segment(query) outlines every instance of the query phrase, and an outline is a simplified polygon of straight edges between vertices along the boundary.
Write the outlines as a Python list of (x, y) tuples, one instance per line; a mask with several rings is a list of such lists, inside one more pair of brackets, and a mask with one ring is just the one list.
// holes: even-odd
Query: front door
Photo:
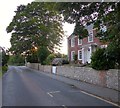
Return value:
[(88, 63), (92, 62), (91, 61), (91, 48), (87, 47), (89, 48), (85, 48), (84, 50), (84, 54), (83, 52), (84, 55), (83, 58), (84, 56), (83, 63), (89, 62)]
[(90, 63), (91, 61), (91, 51), (90, 50), (92, 49), (88, 48), (87, 51), (87, 62)]

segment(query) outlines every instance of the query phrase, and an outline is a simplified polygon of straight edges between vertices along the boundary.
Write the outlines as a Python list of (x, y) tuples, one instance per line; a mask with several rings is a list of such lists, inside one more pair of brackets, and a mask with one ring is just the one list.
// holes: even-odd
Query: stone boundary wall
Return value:
[(52, 66), (44, 66), (44, 72), (52, 73)]
[[(88, 67), (81, 67), (65, 66), (56, 66), (56, 72), (55, 74), (67, 77), (74, 79), (75, 79), (89, 83), (95, 84), (98, 85), (105, 87), (111, 88), (117, 90), (119, 90), (120, 92), (120, 87), (117, 86), (119, 86), (118, 81), (119, 83), (118, 79), (120, 80), (118, 77), (119, 73), (118, 75), (118, 70), (116, 69), (111, 69), (107, 71), (98, 71)], [(38, 70), (49, 73), (54, 73), (52, 72), (53, 70), (52, 66), (41, 65), (36, 63), (27, 63), (26, 66), (30, 68)]]
[(39, 70), (39, 64), (37, 63), (27, 63), (26, 66), (33, 69)]

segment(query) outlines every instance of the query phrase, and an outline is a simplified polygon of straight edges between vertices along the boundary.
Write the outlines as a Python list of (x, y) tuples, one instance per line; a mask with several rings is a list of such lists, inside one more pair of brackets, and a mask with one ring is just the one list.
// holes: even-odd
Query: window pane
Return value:
[(74, 59), (75, 51), (72, 51), (71, 54), (71, 59), (73, 62)]
[(75, 38), (72, 38), (71, 41), (71, 47), (74, 47), (75, 45)]
[(92, 42), (93, 40), (93, 31), (90, 31), (89, 34), (88, 38), (88, 42)]
[(78, 45), (81, 45), (82, 43), (82, 39), (78, 39)]
[(79, 51), (79, 59), (82, 59), (82, 51)]

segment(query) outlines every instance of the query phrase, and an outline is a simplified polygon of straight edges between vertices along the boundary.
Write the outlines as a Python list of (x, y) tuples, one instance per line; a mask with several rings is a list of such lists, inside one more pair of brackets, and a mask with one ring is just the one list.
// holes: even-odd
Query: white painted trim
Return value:
[(76, 51), (71, 51), (71, 61), (75, 60), (74, 59), (72, 54), (74, 53), (72, 52), (76, 53), (74, 52)]
[[(82, 39), (79, 39), (78, 37), (78, 45), (81, 45), (82, 45)], [(81, 44), (79, 42), (79, 40), (81, 40)]]
[(87, 60), (89, 64), (91, 62), (91, 58), (92, 52), (92, 47), (89, 47), (90, 50), (89, 53), (90, 51), (89, 55), (90, 53), (89, 58), (90, 56), (89, 61)]
[(90, 38), (88, 35), (88, 40), (89, 44), (91, 42), (93, 42), (93, 37), (92, 35), (92, 40), (90, 42), (89, 38)]
[[(75, 47), (75, 38), (74, 37), (72, 38), (71, 39), (71, 47)], [(74, 39), (74, 46), (72, 43), (73, 43), (73, 39)]]
[[(81, 51), (81, 55), (82, 54), (82, 50), (79, 50), (78, 51), (78, 60), (81, 60), (82, 60), (82, 58), (80, 59), (79, 56), (79, 51)], [(82, 55), (82, 56), (83, 56), (84, 55)]]
[[(88, 42), (89, 42), (93, 42), (94, 38), (93, 40), (94, 37), (93, 34), (94, 36), (93, 31), (94, 30), (89, 30), (88, 33), (89, 33), (88, 36)], [(92, 40), (90, 41), (90, 39), (89, 41), (90, 37), (92, 37)], [(92, 36), (89, 35), (92, 34)]]
[(85, 63), (84, 56), (84, 48), (82, 48), (82, 63), (84, 64)]

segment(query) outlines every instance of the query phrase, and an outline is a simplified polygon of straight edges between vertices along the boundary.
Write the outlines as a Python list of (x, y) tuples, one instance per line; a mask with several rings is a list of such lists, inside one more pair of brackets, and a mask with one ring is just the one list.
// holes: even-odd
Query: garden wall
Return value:
[[(119, 86), (118, 83), (119, 82), (118, 79), (118, 70), (116, 69), (111, 69), (107, 71), (97, 71), (91, 68), (85, 67), (81, 67), (65, 66), (56, 66), (56, 75), (59, 75), (67, 77), (74, 79), (76, 79), (81, 81), (85, 81), (85, 82), (94, 84), (110, 88), (117, 90), (120, 90), (120, 87), (117, 86)], [(38, 70), (45, 72), (52, 73), (53, 68), (51, 67), (53, 66), (47, 66), (43, 65), (45, 66), (35, 63), (27, 63), (27, 67)]]

